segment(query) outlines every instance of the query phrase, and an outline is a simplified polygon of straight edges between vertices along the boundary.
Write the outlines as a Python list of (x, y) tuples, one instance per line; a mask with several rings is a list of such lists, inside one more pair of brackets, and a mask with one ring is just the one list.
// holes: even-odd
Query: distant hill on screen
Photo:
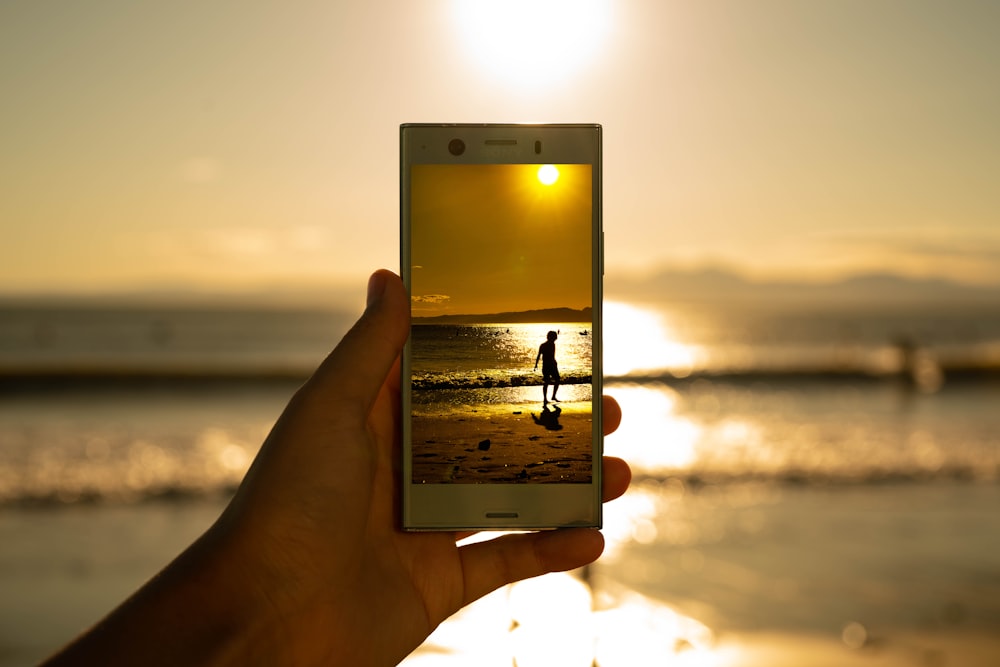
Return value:
[(452, 324), (519, 323), (593, 322), (592, 308), (587, 307), (582, 309), (556, 308), (489, 314), (450, 314), (431, 317), (414, 317), (412, 321), (416, 324)]

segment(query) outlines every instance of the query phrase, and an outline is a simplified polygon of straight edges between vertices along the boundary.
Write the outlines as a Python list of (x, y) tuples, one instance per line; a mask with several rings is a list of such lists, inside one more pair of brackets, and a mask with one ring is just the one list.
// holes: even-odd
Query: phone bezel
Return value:
[[(400, 125), (400, 272), (408, 292), (411, 286), (410, 187), (410, 166), (420, 164), (592, 164), (591, 274), (592, 278), (592, 393), (592, 474), (590, 483), (488, 483), (412, 484), (410, 421), (410, 340), (406, 344), (401, 363), (402, 438), (401, 493), (402, 504), (401, 523), (405, 530), (532, 530), (577, 526), (598, 527), (602, 526), (601, 479), (603, 445), (602, 412), (603, 273), (602, 180), (602, 127), (597, 124), (439, 124), (413, 123)], [(465, 151), (456, 156), (448, 147), (453, 138), (465, 141)]]

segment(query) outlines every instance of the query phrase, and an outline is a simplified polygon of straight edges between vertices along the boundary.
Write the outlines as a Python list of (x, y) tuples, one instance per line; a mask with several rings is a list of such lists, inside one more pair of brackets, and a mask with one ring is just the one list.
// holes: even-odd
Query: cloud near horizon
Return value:
[(434, 294), (427, 295), (413, 295), (410, 300), (414, 303), (442, 304), (448, 301), (452, 298), (448, 295)]
[(907, 230), (874, 230), (870, 232), (832, 233), (826, 236), (834, 251), (868, 260), (866, 264), (862, 261), (853, 273), (860, 274), (888, 266), (892, 267), (891, 272), (912, 277), (938, 278), (962, 283), (989, 286), (1000, 285), (1000, 234), (992, 230), (981, 230), (956, 236), (954, 230), (943, 227), (912, 232)]
[(1000, 231), (981, 229), (958, 235), (953, 228), (943, 227), (920, 229), (825, 230), (791, 237), (780, 243), (768, 241), (752, 246), (745, 243), (742, 252), (721, 243), (708, 251), (678, 249), (670, 256), (626, 267), (622, 262), (608, 262), (609, 275), (654, 276), (663, 271), (699, 272), (719, 270), (758, 282), (828, 283), (866, 275), (888, 273), (911, 279), (939, 279), (972, 286), (1000, 287)]

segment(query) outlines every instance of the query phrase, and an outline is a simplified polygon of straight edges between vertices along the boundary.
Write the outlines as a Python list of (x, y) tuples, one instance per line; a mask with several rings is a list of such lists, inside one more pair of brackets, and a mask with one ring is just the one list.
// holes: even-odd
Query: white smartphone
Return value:
[(411, 331), (402, 362), (402, 527), (409, 530), (519, 530), (601, 525), (602, 400), (601, 365), (602, 240), (601, 197), (601, 126), (593, 124), (533, 125), (497, 124), (406, 124), (401, 126), (401, 273), (411, 299)]

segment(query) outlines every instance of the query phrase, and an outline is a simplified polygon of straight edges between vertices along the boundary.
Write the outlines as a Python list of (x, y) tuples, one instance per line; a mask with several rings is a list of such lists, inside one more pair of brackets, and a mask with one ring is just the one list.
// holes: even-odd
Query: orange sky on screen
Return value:
[(415, 315), (496, 313), (558, 307), (583, 308), (591, 305), (592, 172), (591, 165), (558, 165), (559, 179), (551, 185), (543, 185), (538, 178), (539, 165), (415, 165), (412, 174), (412, 288)]

